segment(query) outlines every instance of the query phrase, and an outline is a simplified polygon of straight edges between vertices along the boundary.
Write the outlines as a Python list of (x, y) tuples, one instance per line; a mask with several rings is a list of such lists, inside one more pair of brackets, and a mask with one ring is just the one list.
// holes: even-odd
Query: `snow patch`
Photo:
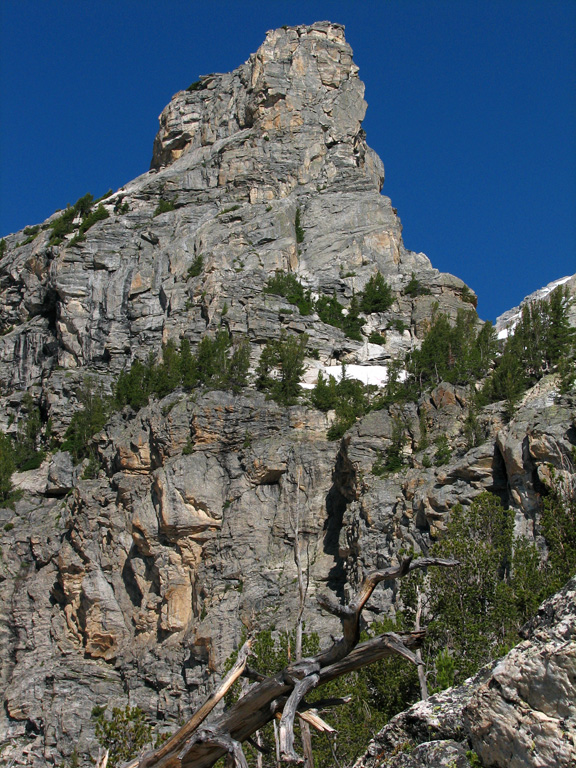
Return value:
[[(345, 366), (345, 374), (346, 378), (355, 379), (360, 381), (366, 385), (374, 385), (378, 387), (384, 386), (388, 380), (388, 365), (361, 365), (351, 364)], [(338, 383), (342, 378), (342, 365), (325, 366), (320, 363), (306, 370), (301, 385), (305, 389), (311, 389), (316, 385), (320, 371), (326, 380), (331, 375)], [(406, 380), (408, 375), (405, 370), (401, 370), (398, 376), (398, 380), (402, 382)]]

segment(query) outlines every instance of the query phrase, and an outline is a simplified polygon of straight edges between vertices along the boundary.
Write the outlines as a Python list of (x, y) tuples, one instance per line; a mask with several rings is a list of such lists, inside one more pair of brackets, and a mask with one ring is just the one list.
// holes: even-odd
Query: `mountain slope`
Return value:
[[(501, 403), (488, 406), (478, 417), (483, 439), (471, 442), (463, 425), (473, 406), (470, 388), (442, 383), (418, 400), (375, 409), (353, 424), (340, 444), (325, 437), (335, 417), (295, 397), (292, 404), (278, 404), (257, 389), (259, 360), (270, 342), (307, 335), (305, 365), (310, 385), (319, 369), (347, 363), (380, 370), (420, 345), (435, 315), (471, 311), (476, 297), (459, 278), (437, 272), (425, 256), (404, 249), (397, 212), (380, 192), (385, 171), (380, 160), (367, 146), (361, 124), (366, 108), (362, 85), (340, 25), (320, 23), (270, 32), (259, 51), (233, 73), (207, 76), (175, 96), (162, 114), (150, 170), (98, 203), (78, 201), (73, 211), (56, 213), (43, 225), (6, 237), (0, 268), (0, 428), (19, 441), (34, 412), (42, 422), (38, 436), (49, 453), (40, 467), (13, 475), (22, 497), (0, 512), (2, 540), (0, 632), (3, 706), (0, 716), (0, 742), (13, 765), (46, 766), (78, 753), (85, 762), (97, 752), (92, 708), (139, 705), (152, 721), (170, 726), (189, 715), (214, 682), (247, 626), (291, 628), (298, 601), (293, 547), (296, 526), (305, 545), (310, 598), (306, 607), (307, 627), (325, 637), (335, 626), (314, 604), (313, 595), (322, 587), (344, 598), (366, 570), (394, 559), (403, 547), (425, 551), (444, 530), (451, 506), (490, 490), (516, 510), (516, 530), (537, 538), (541, 494), (554, 466), (558, 477), (573, 478), (576, 437), (572, 399), (558, 396), (557, 377), (549, 377), (527, 393), (510, 424)], [(75, 467), (65, 437), (76, 413), (114, 391), (118, 377), (138, 359), (145, 366), (185, 339), (194, 353), (221, 331), (234, 350), (247, 340), (250, 374), (237, 391), (176, 385), (137, 407), (126, 406), (100, 421), (84, 440), (92, 455)], [(359, 313), (361, 330), (351, 335), (322, 318), (318, 300), (337, 298), (344, 317), (378, 272), (385, 277), (392, 300), (385, 310)], [(264, 290), (280, 269), (297, 277), (315, 305), (306, 315), (285, 297)], [(398, 423), (403, 426), (401, 471), (378, 473), (377, 463), (395, 443)], [(393, 607), (396, 595), (388, 588), (371, 601), (372, 618)], [(447, 438), (449, 458), (436, 466), (431, 459), (436, 438)]]

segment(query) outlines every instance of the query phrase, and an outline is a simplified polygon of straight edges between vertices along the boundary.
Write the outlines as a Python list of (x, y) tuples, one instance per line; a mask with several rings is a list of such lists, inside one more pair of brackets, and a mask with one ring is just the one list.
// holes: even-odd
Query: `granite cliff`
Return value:
[[(558, 392), (557, 377), (550, 375), (526, 393), (511, 421), (497, 402), (478, 414), (484, 440), (471, 448), (463, 426), (471, 404), (467, 388), (441, 383), (422, 401), (373, 411), (351, 427), (341, 443), (325, 438), (334, 415), (313, 409), (307, 401), (281, 407), (249, 384), (240, 393), (178, 389), (138, 410), (127, 407), (113, 415), (93, 440), (100, 467), (92, 478), (65, 451), (53, 449), (39, 468), (14, 474), (13, 484), (23, 492), (12, 508), (0, 509), (2, 558), (0, 566), (1, 755), (15, 766), (57, 765), (75, 751), (86, 762), (97, 750), (91, 713), (94, 706), (137, 704), (156, 722), (170, 724), (187, 717), (213, 684), (245, 627), (256, 621), (289, 627), (297, 600), (293, 548), (295, 515), (306, 547), (311, 596), (322, 586), (344, 597), (367, 569), (393, 561), (402, 547), (424, 552), (444, 528), (450, 508), (489, 489), (515, 510), (517, 531), (539, 540), (539, 499), (550, 474), (573, 481), (576, 432), (573, 399)], [(363, 135), (364, 89), (341, 26), (327, 23), (269, 31), (261, 48), (233, 73), (208, 75), (175, 95), (162, 113), (150, 170), (99, 202), (101, 214), (89, 229), (79, 215), (61, 237), (53, 236), (60, 211), (43, 224), (5, 237), (0, 267), (0, 429), (15, 436), (33, 402), (55, 446), (64, 438), (86, 381), (99, 393), (111, 394), (118, 376), (136, 359), (160, 358), (164, 344), (186, 338), (194, 350), (204, 337), (225, 329), (233, 343), (248, 340), (252, 372), (266, 343), (286, 333), (309, 336), (306, 381), (313, 384), (319, 371), (346, 363), (374, 374), (420, 345), (435, 311), (451, 318), (474, 305), (475, 295), (459, 278), (434, 270), (427, 257), (404, 248), (397, 212), (381, 193), (385, 170)], [(263, 289), (278, 270), (294, 274), (314, 298), (335, 296), (345, 309), (379, 271), (391, 288), (393, 301), (387, 311), (365, 314), (359, 340)], [(405, 468), (382, 477), (372, 471), (380, 454), (392, 444), (397, 419), (406, 424)], [(429, 442), (440, 435), (448, 438), (450, 460), (437, 468), (425, 460), (424, 431)], [(310, 599), (306, 625), (325, 637), (335, 627)], [(390, 608), (396, 599), (391, 589), (379, 592), (369, 605), (373, 617)], [(408, 291), (412, 279), (423, 289)]]

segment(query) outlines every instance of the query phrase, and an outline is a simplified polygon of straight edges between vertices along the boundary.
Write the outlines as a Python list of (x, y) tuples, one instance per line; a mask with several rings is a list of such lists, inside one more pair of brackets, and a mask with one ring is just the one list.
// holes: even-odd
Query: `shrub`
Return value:
[(349, 428), (355, 423), (356, 419), (366, 414), (371, 408), (371, 393), (373, 388), (366, 386), (358, 380), (347, 378), (344, 367), (341, 379), (338, 383), (332, 375), (327, 381), (320, 372), (316, 385), (310, 393), (310, 398), (313, 405), (320, 410), (325, 411), (332, 410), (336, 411), (336, 420), (327, 432), (327, 439), (332, 440), (340, 439)]
[(1, 259), (4, 255), (7, 249), (7, 244), (4, 238), (3, 237), (0, 241), (0, 257)]
[(421, 284), (419, 280), (416, 279), (414, 272), (412, 272), (410, 281), (409, 282), (405, 289), (405, 294), (410, 296), (414, 298), (418, 296), (430, 294), (430, 290)]
[(74, 230), (74, 226), (73, 222), (76, 215), (74, 208), (68, 207), (61, 215), (50, 223), (50, 227), (52, 231), (49, 240), (49, 245), (58, 245), (63, 241), (65, 236), (72, 233)]
[(401, 334), (408, 329), (408, 325), (401, 319), (395, 318), (389, 325), (388, 327), (391, 328)]
[(296, 305), (301, 315), (308, 315), (312, 312), (314, 305), (312, 300), (310, 291), (305, 289), (304, 287), (292, 273), (287, 273), (282, 270), (277, 270), (274, 277), (269, 278), (263, 290), (264, 293), (277, 295), (286, 298), (290, 304)]
[(370, 333), (368, 340), (371, 343), (380, 345), (384, 345), (386, 342), (386, 336), (376, 331)]
[(200, 342), (195, 353), (192, 353), (189, 340), (183, 337), (178, 350), (172, 340), (163, 347), (161, 362), (156, 363), (152, 354), (145, 363), (135, 359), (129, 370), (121, 372), (115, 387), (115, 405), (120, 408), (127, 404), (137, 410), (147, 404), (150, 396), (164, 397), (181, 385), (189, 391), (197, 387), (229, 390), (237, 392), (246, 385), (249, 366), (249, 343), (246, 339), (233, 347), (228, 333), (222, 329), (214, 337), (206, 336)]
[(79, 232), (80, 236), (83, 236), (85, 232), (97, 222), (109, 218), (109, 213), (101, 203), (95, 210), (87, 214), (80, 225)]
[(23, 242), (22, 245), (28, 244), (34, 241), (40, 231), (40, 225), (33, 226), (24, 228), (23, 233), (26, 238)]
[(559, 369), (564, 372), (565, 385), (570, 383), (565, 378), (566, 362), (573, 357), (576, 346), (576, 330), (570, 325), (569, 312), (573, 300), (569, 295), (565, 286), (560, 286), (552, 292), (548, 298), (525, 305), (522, 310), (521, 318), (514, 329), (514, 333), (507, 338), (501, 355), (497, 362), (493, 372), (484, 384), (479, 397), (480, 405), (505, 399), (507, 415), (511, 416), (522, 393), (545, 375)]
[(108, 198), (113, 194), (113, 191), (110, 187), (106, 193), (105, 193), (99, 198), (96, 201), (97, 204), (104, 200)]
[(72, 233), (75, 227), (74, 223), (74, 219), (80, 215), (83, 219), (80, 225), (78, 234), (71, 242), (81, 242), (84, 238), (84, 233), (94, 224), (100, 220), (108, 218), (109, 214), (103, 206), (99, 205), (95, 211), (91, 211), (93, 203), (93, 196), (89, 192), (77, 200), (73, 207), (69, 206), (58, 218), (51, 222), (49, 226), (53, 231), (49, 239), (49, 245), (58, 245), (63, 241), (65, 236)]
[(548, 563), (548, 581), (550, 594), (560, 589), (569, 578), (576, 573), (576, 497), (567, 487), (557, 482), (544, 499), (541, 518), (541, 528), (549, 550)]
[(513, 544), (514, 510), (504, 509), (497, 497), (484, 492), (467, 508), (457, 505), (453, 508), (444, 538), (432, 548), (431, 554), (442, 557), (454, 557), (461, 563), (457, 568), (435, 569), (430, 578), (430, 607), (433, 619), (429, 626), (429, 641), (425, 650), (437, 688), (450, 683), (458, 684), (488, 661), (501, 655), (517, 642), (517, 631), (525, 620), (525, 596), (533, 590), (538, 601), (539, 561), (536, 546), (520, 538)]
[(372, 468), (372, 473), (378, 476), (383, 476), (394, 473), (400, 470), (404, 466), (403, 448), (406, 441), (403, 424), (396, 417), (393, 422), (393, 427), (391, 439), (391, 444), (384, 456), (381, 453)]
[(15, 466), (22, 471), (38, 468), (45, 457), (45, 452), (39, 448), (42, 426), (42, 420), (39, 406), (35, 403), (31, 395), (27, 392), (22, 399), (21, 406), (23, 415), (19, 422), (14, 449)]
[(342, 327), (343, 319), (342, 306), (336, 298), (334, 293), (330, 298), (326, 296), (320, 296), (315, 305), (315, 309), (319, 316), (321, 321), (332, 326), (340, 328)]
[(124, 709), (113, 707), (111, 719), (107, 720), (103, 713), (96, 717), (96, 723), (95, 734), (101, 746), (109, 751), (108, 764), (111, 768), (137, 756), (144, 747), (152, 744), (152, 726), (146, 723), (145, 713), (138, 707), (128, 706)]
[(467, 384), (485, 376), (491, 365), (496, 352), (496, 343), (494, 331), (491, 323), (487, 322), (478, 331), (477, 314), (473, 311), (459, 311), (454, 326), (443, 313), (434, 317), (432, 326), (423, 341), (420, 349), (411, 354), (408, 363), (408, 368), (422, 392), (429, 386), (445, 381), (455, 384)]
[(463, 302), (473, 305), (475, 309), (477, 305), (477, 299), (475, 295), (474, 295), (466, 285), (462, 288), (460, 297)]
[(197, 255), (188, 270), (187, 275), (188, 279), (199, 276), (202, 272), (204, 263), (203, 255)]
[(174, 201), (161, 198), (153, 214), (153, 218), (161, 214), (175, 210), (175, 205)]

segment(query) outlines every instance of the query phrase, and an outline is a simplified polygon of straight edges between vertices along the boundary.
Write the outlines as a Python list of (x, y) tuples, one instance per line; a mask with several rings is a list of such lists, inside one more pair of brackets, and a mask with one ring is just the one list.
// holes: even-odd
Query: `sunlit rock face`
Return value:
[[(335, 414), (316, 411), (306, 402), (283, 408), (254, 389), (254, 375), (240, 393), (177, 390), (137, 411), (116, 412), (94, 440), (101, 469), (90, 479), (65, 451), (54, 451), (40, 468), (13, 477), (23, 494), (13, 509), (0, 509), (0, 687), (5, 705), (0, 711), (0, 754), (15, 766), (59, 765), (76, 750), (86, 764), (97, 753), (92, 707), (138, 705), (156, 722), (175, 723), (187, 717), (214, 683), (246, 626), (291, 628), (297, 605), (293, 538), (300, 533), (309, 581), (306, 624), (325, 638), (338, 629), (315, 605), (314, 594), (322, 589), (345, 599), (367, 569), (393, 561), (402, 547), (425, 551), (445, 527), (452, 506), (490, 489), (516, 510), (517, 531), (538, 538), (538, 497), (552, 465), (570, 481), (576, 432), (570, 401), (559, 397), (554, 377), (527, 394), (510, 424), (497, 404), (478, 415), (486, 441), (472, 448), (462, 426), (471, 406), (465, 389), (441, 383), (423, 402), (371, 412), (349, 430), (342, 444), (325, 439)], [(309, 336), (303, 391), (314, 384), (319, 371), (342, 373), (342, 363), (365, 383), (383, 384), (389, 364), (419, 345), (436, 311), (455, 319), (458, 310), (470, 310), (475, 298), (460, 279), (434, 270), (426, 256), (408, 251), (402, 242), (400, 221), (389, 199), (381, 195), (383, 163), (367, 145), (361, 125), (365, 112), (364, 89), (341, 26), (325, 22), (270, 31), (262, 47), (233, 73), (207, 76), (174, 97), (161, 116), (151, 169), (101, 202), (109, 216), (86, 231), (84, 241), (67, 234), (59, 245), (49, 244), (51, 229), (8, 235), (0, 267), (0, 429), (14, 435), (24, 414), (23, 396), (28, 390), (59, 441), (79, 406), (78, 394), (88, 376), (94, 391), (109, 395), (120, 372), (135, 359), (158, 358), (164, 343), (188, 339), (193, 350), (203, 337), (226, 329), (233, 342), (248, 339), (252, 373), (265, 343), (286, 333)], [(360, 342), (262, 289), (278, 269), (293, 272), (314, 296), (334, 296), (346, 307), (378, 270), (384, 275), (395, 300), (386, 312), (367, 315)], [(371, 470), (392, 443), (398, 419), (406, 426), (403, 471), (382, 478)], [(437, 467), (424, 460), (439, 435), (447, 435), (452, 454), (448, 464)], [(368, 621), (394, 606), (394, 591), (380, 589), (369, 604)], [(425, 290), (414, 297), (405, 290), (413, 275)]]

